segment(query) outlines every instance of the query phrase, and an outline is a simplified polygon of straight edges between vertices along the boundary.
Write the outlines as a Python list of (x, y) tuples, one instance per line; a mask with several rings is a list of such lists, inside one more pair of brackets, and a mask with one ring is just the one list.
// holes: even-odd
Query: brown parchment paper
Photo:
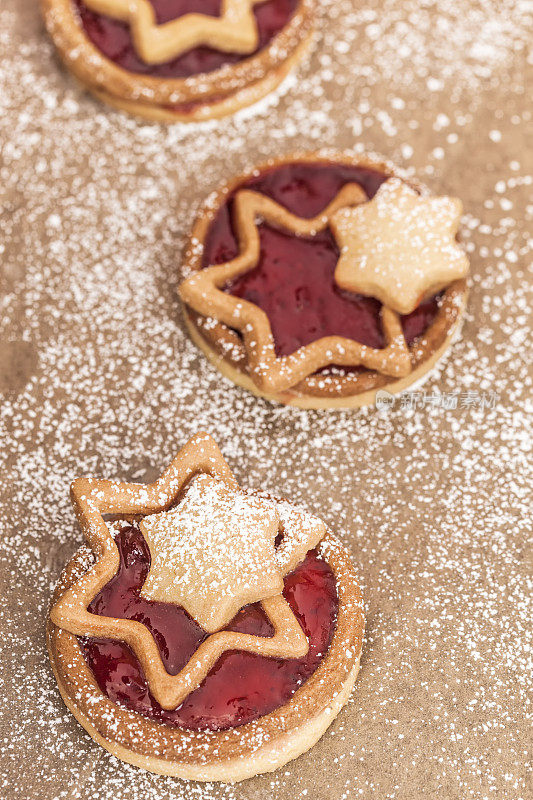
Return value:
[[(530, 482), (527, 232), (531, 209), (531, 108), (525, 92), (529, 19), (526, 5), (512, 0), (332, 0), (323, 4), (315, 52), (275, 96), (255, 109), (213, 125), (165, 127), (142, 123), (100, 106), (81, 91), (59, 65), (43, 30), (35, 0), (0, 0), (0, 392), (0, 556), (1, 618), (0, 797), (10, 800), (163, 800), (191, 798), (343, 800), (347, 798), (524, 800), (532, 795), (527, 783), (530, 600), (527, 586)], [(239, 480), (303, 502), (322, 516), (352, 550), (364, 588), (368, 624), (361, 671), (352, 700), (314, 750), (277, 772), (233, 787), (196, 785), (154, 776), (121, 764), (93, 743), (62, 705), (45, 653), (44, 621), (51, 585), (81, 540), (68, 501), (69, 482), (81, 473), (150, 481), (191, 434), (203, 428), (217, 440)], [(183, 243), (199, 202), (221, 182), (268, 156), (325, 146), (376, 149), (413, 172), (436, 192), (458, 195), (466, 205), (462, 237), (472, 261), (471, 299), (462, 338), (419, 393), (397, 401), (390, 411), (322, 413), (279, 408), (254, 399), (221, 379), (187, 339), (176, 294)]]

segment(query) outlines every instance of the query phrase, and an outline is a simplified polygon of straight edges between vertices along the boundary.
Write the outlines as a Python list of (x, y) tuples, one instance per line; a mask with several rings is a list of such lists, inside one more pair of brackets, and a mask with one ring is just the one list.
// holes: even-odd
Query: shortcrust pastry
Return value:
[(150, 486), (84, 478), (72, 483), (72, 502), (87, 541), (65, 568), (53, 598), (48, 621), (48, 642), (52, 665), (64, 702), (94, 740), (121, 759), (154, 772), (191, 779), (233, 782), (276, 769), (310, 748), (326, 730), (348, 698), (358, 672), (364, 621), (360, 591), (349, 554), (319, 518), (296, 506), (265, 493), (240, 489), (214, 441), (207, 434), (197, 434), (187, 443), (160, 478)]
[(66, 66), (92, 93), (109, 104), (145, 118), (163, 121), (200, 121), (224, 116), (254, 103), (275, 89), (304, 54), (313, 37), (313, 0), (41, 0), (46, 25)]
[(465, 304), (468, 259), (456, 240), (462, 209), (459, 199), (433, 196), (421, 185), (404, 178), (394, 166), (374, 156), (317, 152), (274, 160), (227, 184), (209, 197), (193, 228), (185, 258), (184, 277), (180, 291), (191, 336), (224, 375), (258, 395), (280, 402), (305, 407), (352, 407), (372, 403), (379, 388), (395, 394), (423, 377), (447, 350), (457, 330)]

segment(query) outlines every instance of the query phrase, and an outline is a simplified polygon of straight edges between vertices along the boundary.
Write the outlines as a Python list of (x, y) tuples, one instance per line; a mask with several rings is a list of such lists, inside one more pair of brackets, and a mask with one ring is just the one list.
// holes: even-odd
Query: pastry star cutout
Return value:
[(338, 210), (367, 203), (367, 195), (356, 182), (345, 185), (327, 207), (314, 218), (298, 217), (265, 195), (251, 190), (241, 190), (234, 197), (233, 218), (240, 249), (239, 254), (231, 261), (199, 270), (181, 284), (179, 291), (183, 301), (197, 312), (207, 317), (214, 318), (241, 332), (246, 349), (251, 377), (265, 391), (284, 391), (318, 370), (331, 364), (350, 366), (362, 365), (394, 377), (401, 377), (410, 373), (412, 367), (409, 351), (404, 338), (400, 319), (396, 312), (384, 306), (381, 315), (386, 345), (383, 349), (375, 349), (340, 336), (323, 337), (301, 348), (292, 354), (281, 357), (276, 355), (271, 327), (267, 315), (255, 304), (224, 292), (224, 286), (257, 265), (260, 258), (260, 242), (257, 224), (261, 220), (299, 236), (312, 236), (326, 228)]
[[(308, 652), (307, 639), (289, 605), (282, 596), (283, 579), (325, 535), (327, 529), (321, 520), (284, 502), (241, 491), (214, 441), (206, 434), (197, 434), (185, 445), (156, 483), (147, 485), (81, 478), (73, 483), (71, 493), (78, 520), (95, 556), (95, 563), (60, 594), (49, 614), (55, 626), (77, 636), (109, 638), (125, 642), (138, 658), (154, 698), (164, 709), (174, 709), (200, 684), (222, 654), (228, 650), (241, 650), (275, 658), (300, 658)], [(205, 623), (209, 634), (182, 670), (176, 676), (167, 673), (154, 637), (140, 621), (100, 616), (87, 610), (95, 596), (117, 573), (120, 563), (119, 550), (103, 515), (120, 517), (141, 516), (155, 559), (141, 592), (176, 592), (170, 602), (181, 602)], [(258, 599), (274, 629), (273, 637), (260, 637), (216, 628), (244, 604)], [(279, 531), (283, 533), (282, 544), (274, 550), (274, 541)], [(211, 615), (208, 608), (211, 601), (221, 604)], [(192, 534), (190, 551), (186, 546), (185, 533)], [(206, 555), (200, 554), (203, 530)], [(245, 525), (244, 529), (225, 527), (234, 523)], [(207, 506), (201, 510), (204, 494)], [(239, 574), (229, 568), (230, 561)], [(163, 563), (165, 557), (173, 562)]]
[(154, 9), (149, 0), (85, 0), (85, 5), (93, 11), (122, 21), (130, 24), (132, 36), (136, 50), (146, 64), (159, 64), (174, 59), (186, 51), (201, 45), (206, 45), (223, 52), (233, 52), (241, 54), (250, 54), (257, 48), (259, 39), (256, 21), (253, 12), (253, 7), (266, 0), (222, 0), (221, 12), (219, 17), (198, 13), (189, 13), (158, 26)]
[(237, 492), (205, 474), (196, 479), (183, 500), (175, 509), (144, 518), (140, 527), (152, 555), (151, 567), (141, 593), (147, 599), (182, 605), (206, 631), (213, 632), (228, 624), (242, 606), (280, 593), (283, 589), (283, 576), (276, 563), (275, 541), (279, 527), (279, 518), (273, 505), (262, 499)]
[(335, 271), (335, 281), (342, 289), (378, 298), (386, 306), (401, 314), (410, 314), (424, 298), (435, 294), (455, 280), (467, 277), (469, 266), (468, 259), (455, 240), (462, 211), (461, 202), (455, 198), (421, 196), (398, 178), (390, 178), (380, 188), (372, 200), (361, 206), (341, 209), (331, 218), (331, 228), (341, 247), (341, 255)]

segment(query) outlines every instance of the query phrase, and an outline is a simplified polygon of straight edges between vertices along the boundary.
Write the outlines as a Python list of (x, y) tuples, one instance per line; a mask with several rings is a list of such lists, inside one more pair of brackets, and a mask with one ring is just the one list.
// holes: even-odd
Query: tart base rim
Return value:
[(405, 377), (366, 391), (345, 396), (329, 398), (289, 391), (281, 392), (276, 394), (263, 392), (246, 373), (231, 364), (208, 343), (190, 317), (188, 308), (184, 307), (184, 315), (186, 327), (192, 341), (226, 380), (260, 398), (265, 399), (272, 403), (312, 410), (336, 410), (360, 408), (374, 404), (377, 392), (385, 391), (391, 394), (399, 394), (414, 384), (422, 382), (445, 355), (460, 335), (469, 292), (465, 291), (462, 297), (462, 303), (456, 319), (443, 342), (430, 357), (423, 361)]
[(201, 782), (213, 781), (234, 784), (255, 776), (275, 771), (311, 749), (320, 739), (336, 718), (350, 697), (360, 669), (360, 656), (356, 661), (338, 693), (324, 710), (304, 723), (297, 729), (262, 747), (255, 755), (227, 760), (219, 764), (196, 766), (170, 762), (164, 759), (153, 756), (141, 755), (115, 742), (110, 742), (102, 736), (88, 718), (71, 699), (56, 667), (49, 643), (49, 653), (53, 672), (63, 701), (76, 720), (96, 743), (122, 761), (156, 774)]
[[(332, 641), (317, 669), (294, 693), (284, 705), (250, 723), (220, 731), (197, 731), (168, 725), (129, 710), (112, 701), (102, 692), (83, 656), (76, 636), (55, 626), (48, 615), (46, 630), (48, 650), (52, 667), (63, 701), (89, 735), (111, 753), (127, 762), (157, 773), (201, 781), (216, 780), (234, 782), (276, 769), (312, 747), (333, 720), (348, 699), (359, 668), (364, 628), (364, 617), (361, 593), (351, 554), (329, 531), (318, 548), (324, 547), (322, 554), (335, 573), (339, 596), (338, 614)], [(81, 547), (63, 570), (52, 603), (87, 569), (88, 547)]]
[(252, 108), (277, 90), (293, 70), (297, 68), (310, 51), (314, 40), (314, 32), (312, 29), (307, 38), (303, 40), (285, 62), (258, 81), (228, 94), (219, 100), (210, 102), (208, 98), (198, 101), (189, 112), (176, 112), (162, 106), (123, 98), (100, 89), (77, 77), (78, 84), (102, 103), (117, 110), (149, 121), (169, 124), (184, 123), (198, 123), (225, 118), (247, 108)]

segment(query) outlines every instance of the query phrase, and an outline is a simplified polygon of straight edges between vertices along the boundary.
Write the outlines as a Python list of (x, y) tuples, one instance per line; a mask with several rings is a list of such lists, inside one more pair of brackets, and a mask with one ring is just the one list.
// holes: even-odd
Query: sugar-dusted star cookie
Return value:
[(401, 314), (411, 314), (424, 298), (433, 296), (454, 281), (465, 278), (470, 267), (467, 256), (455, 240), (462, 212), (462, 203), (456, 198), (421, 195), (400, 179), (391, 177), (382, 185), (372, 200), (357, 207), (342, 208), (333, 215), (330, 224), (341, 249), (340, 258), (335, 270), (335, 281), (342, 289), (377, 298), (386, 306)]
[(151, 567), (140, 594), (147, 599), (180, 604), (207, 631), (213, 632), (228, 624), (239, 609), (245, 605), (281, 593), (283, 586), (283, 576), (276, 563), (275, 541), (279, 526), (279, 518), (273, 505), (259, 498), (245, 495), (204, 474), (195, 480), (180, 503), (173, 509), (143, 518), (140, 528), (151, 552)]

